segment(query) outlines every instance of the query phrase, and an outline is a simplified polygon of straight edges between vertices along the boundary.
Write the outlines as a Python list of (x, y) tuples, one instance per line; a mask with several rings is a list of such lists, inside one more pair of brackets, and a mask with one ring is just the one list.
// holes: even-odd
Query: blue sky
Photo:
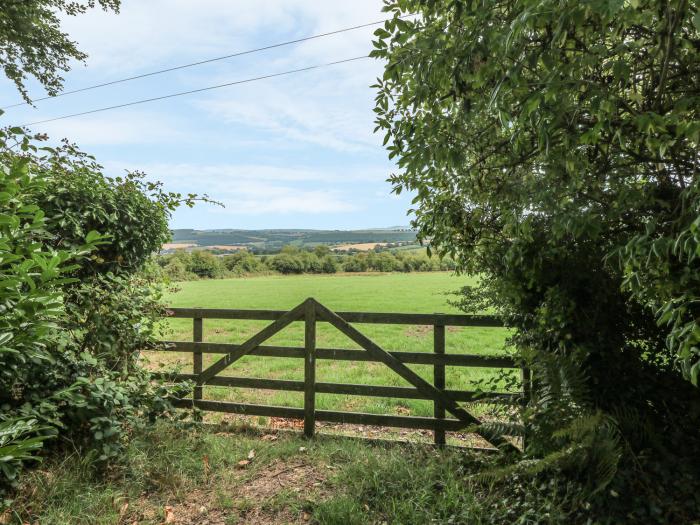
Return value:
[[(177, 211), (170, 224), (174, 228), (309, 228), (348, 229), (409, 224), (406, 211), (410, 206), (410, 195), (394, 196), (386, 179), (394, 168), (381, 145), (381, 137), (373, 134), (373, 90), (369, 88), (383, 68), (380, 62), (369, 59), (303, 73), (34, 126), (31, 131), (48, 133), (54, 141), (66, 136), (97, 157), (109, 175), (118, 175), (126, 169), (140, 169), (172, 191), (206, 193), (225, 204), (225, 209), (205, 204)], [(89, 56), (86, 65), (78, 64), (65, 76), (67, 90), (386, 18), (380, 0), (344, 2), (313, 0), (124, 0), (120, 15), (98, 11), (65, 20), (64, 27)], [(34, 107), (10, 108), (0, 119), (0, 125), (16, 125), (135, 100), (364, 55), (371, 51), (372, 27), (286, 47), (41, 102)], [(0, 84), (0, 107), (20, 100), (14, 87), (3, 78)], [(35, 99), (45, 94), (33, 83), (30, 92)]]

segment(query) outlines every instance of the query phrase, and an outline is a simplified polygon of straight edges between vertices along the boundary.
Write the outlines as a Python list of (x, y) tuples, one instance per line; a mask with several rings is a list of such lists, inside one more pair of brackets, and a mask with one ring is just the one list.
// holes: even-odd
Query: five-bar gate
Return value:
[[(469, 427), (497, 447), (511, 447), (510, 441), (481, 427), (479, 419), (464, 409), (459, 403), (484, 398), (483, 393), (445, 389), (445, 366), (508, 368), (519, 368), (513, 359), (505, 356), (491, 357), (477, 355), (449, 354), (445, 353), (445, 332), (447, 326), (499, 327), (503, 325), (495, 317), (442, 314), (416, 314), (349, 312), (334, 312), (311, 298), (288, 311), (182, 308), (167, 309), (167, 316), (193, 319), (193, 342), (164, 342), (164, 350), (193, 353), (193, 373), (170, 375), (174, 380), (192, 380), (195, 384), (192, 398), (175, 400), (176, 406), (240, 414), (300, 419), (304, 421), (304, 433), (308, 438), (314, 435), (316, 421), (434, 430), (435, 444), (445, 444), (445, 432), (459, 430)], [(315, 409), (316, 393), (433, 400), (434, 417), (401, 416), (322, 410)], [(317, 382), (315, 375), (317, 359), (381, 362), (408, 382), (412, 387), (384, 386)], [(370, 323), (416, 325), (432, 325), (434, 336), (434, 353), (386, 351), (349, 323)], [(304, 358), (304, 381), (225, 376), (219, 374), (246, 355)], [(204, 400), (203, 385), (295, 391), (304, 392), (304, 408), (296, 408)], [(203, 343), (203, 320), (207, 319), (269, 320), (273, 322), (241, 344)], [(329, 348), (318, 348), (316, 344), (316, 326), (318, 322), (328, 322), (361, 347), (361, 350)], [(262, 343), (295, 321), (303, 321), (305, 325), (305, 347), (269, 346)], [(528, 395), (530, 379), (528, 369), (521, 369), (523, 391), (519, 393), (490, 393), (487, 399), (524, 397)], [(407, 364), (433, 365), (434, 371), (433, 383), (428, 382), (409, 368)], [(224, 354), (205, 370), (202, 360), (205, 353)]]

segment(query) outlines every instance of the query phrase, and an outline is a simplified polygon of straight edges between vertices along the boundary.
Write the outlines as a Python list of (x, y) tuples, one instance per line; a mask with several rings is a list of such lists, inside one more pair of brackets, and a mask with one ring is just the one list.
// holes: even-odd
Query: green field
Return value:
[[(334, 311), (434, 313), (459, 313), (448, 302), (450, 293), (471, 282), (469, 278), (455, 276), (449, 273), (433, 272), (428, 273), (362, 274), (273, 276), (220, 280), (207, 280), (178, 283), (179, 289), (169, 294), (165, 300), (171, 307), (191, 307), (287, 310), (311, 296)], [(375, 363), (320, 360), (317, 364), (317, 380), (324, 382), (355, 383), (397, 386), (410, 386), (383, 364)], [(318, 394), (317, 408), (393, 414), (432, 415), (432, 401), (376, 398), (329, 394)], [(432, 352), (432, 326), (374, 325), (356, 325), (360, 330), (386, 350)], [(503, 353), (507, 331), (501, 328), (447, 327), (446, 342), (448, 353), (494, 355)], [(303, 361), (298, 359), (247, 356), (225, 371), (224, 375), (299, 380), (303, 380)], [(205, 387), (205, 398), (298, 407), (303, 406), (303, 393), (210, 387)], [(208, 320), (204, 320), (204, 340), (210, 342), (241, 343), (269, 323), (252, 321)], [(474, 389), (479, 381), (497, 375), (499, 370), (483, 368), (448, 367), (446, 380), (448, 389)], [(150, 355), (151, 365), (168, 370), (179, 367), (184, 374), (192, 371), (192, 354), (159, 353)], [(318, 347), (359, 348), (340, 332), (324, 323), (317, 326)], [(303, 347), (303, 323), (294, 323), (271, 339), (268, 344)], [(192, 341), (192, 321), (185, 319), (167, 320), (166, 340)], [(425, 365), (411, 365), (412, 369), (427, 379), (432, 380), (432, 367)], [(219, 356), (205, 356), (205, 367)]]

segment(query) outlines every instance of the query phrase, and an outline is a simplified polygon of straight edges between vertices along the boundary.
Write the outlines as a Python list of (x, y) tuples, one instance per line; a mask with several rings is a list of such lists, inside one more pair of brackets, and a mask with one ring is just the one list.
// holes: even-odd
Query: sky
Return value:
[[(206, 194), (224, 204), (225, 208), (204, 204), (174, 212), (171, 228), (293, 228), (352, 229), (408, 225), (411, 194), (393, 195), (386, 179), (395, 169), (382, 146), (382, 137), (374, 134), (373, 90), (369, 87), (382, 72), (382, 63), (371, 58), (305, 72), (109, 111), (31, 126), (31, 131), (48, 133), (53, 142), (66, 137), (97, 158), (109, 176), (121, 175), (126, 170), (140, 170), (163, 182), (169, 191)], [(123, 0), (120, 15), (98, 9), (77, 17), (66, 17), (62, 26), (89, 56), (85, 64), (75, 63), (65, 77), (64, 89), (68, 90), (384, 19), (381, 0), (328, 1), (320, 0)], [(76, 94), (9, 109), (0, 118), (0, 125), (20, 125), (93, 109), (360, 56), (369, 54), (375, 26)], [(0, 107), (22, 101), (13, 84), (0, 79)], [(32, 81), (29, 94), (36, 99), (46, 93)]]

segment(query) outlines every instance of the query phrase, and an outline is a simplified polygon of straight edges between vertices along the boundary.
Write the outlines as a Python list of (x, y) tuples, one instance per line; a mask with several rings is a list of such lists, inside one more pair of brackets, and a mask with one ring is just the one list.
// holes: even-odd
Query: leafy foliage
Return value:
[(36, 460), (36, 457), (32, 454), (40, 449), (44, 440), (50, 436), (42, 435), (36, 435), (37, 429), (37, 421), (32, 419), (27, 420), (19, 419), (15, 420), (0, 422), (0, 471), (5, 479), (14, 482), (22, 465), (26, 461)]
[[(535, 376), (536, 401), (525, 411), (527, 453), (542, 461), (559, 456), (556, 467), (563, 470), (572, 446), (589, 450), (575, 461), (600, 481), (612, 484), (624, 479), (629, 494), (634, 472), (637, 479), (658, 475), (656, 460), (673, 469), (700, 455), (696, 429), (700, 423), (698, 377), (697, 285), (700, 271), (696, 252), (700, 78), (698, 5), (693, 1), (592, 2), (533, 0), (495, 2), (391, 0), (385, 8), (396, 16), (377, 31), (373, 55), (387, 60), (384, 75), (376, 84), (377, 129), (383, 131), (389, 154), (401, 170), (390, 178), (396, 192), (415, 191), (415, 227), (439, 254), (453, 256), (461, 270), (484, 274), (482, 288), (466, 292), (461, 303), (467, 309), (493, 307), (516, 329), (512, 341), (539, 375)], [(594, 460), (592, 447), (609, 453), (605, 461)], [(601, 417), (611, 424), (593, 425)], [(653, 449), (658, 459), (643, 455)]]
[[(97, 2), (93, 0), (83, 2), (71, 0), (5, 0), (2, 4), (0, 16), (0, 60), (6, 76), (12, 80), (26, 101), (31, 102), (26, 88), (27, 74), (35, 77), (43, 86), (51, 96), (57, 95), (62, 86), (61, 72), (69, 70), (69, 60), (85, 60), (86, 56), (60, 27), (60, 17), (62, 13), (71, 16), (78, 15), (95, 6)], [(118, 11), (121, 0), (99, 0), (100, 6), (106, 10)]]
[[(145, 263), (158, 240), (167, 236), (168, 199), (180, 198), (159, 193), (148, 195), (138, 179), (114, 180), (103, 177), (98, 166), (74, 148), (41, 148), (20, 129), (4, 130), (0, 144), (0, 278), (0, 423), (11, 439), (0, 485), (13, 482), (23, 462), (32, 458), (44, 439), (51, 437), (55, 447), (66, 441), (92, 452), (98, 462), (117, 458), (134, 429), (171, 409), (166, 400), (169, 390), (154, 382), (139, 363), (139, 351), (153, 344), (154, 332), (161, 313), (160, 290)], [(130, 225), (141, 219), (153, 225), (127, 234)]]
[(62, 287), (74, 280), (68, 275), (75, 267), (75, 261), (92, 250), (99, 237), (92, 231), (88, 243), (76, 249), (56, 251), (46, 247), (45, 240), (50, 236), (44, 212), (31, 200), (31, 194), (46, 183), (31, 171), (30, 155), (38, 150), (28, 137), (15, 130), (0, 132), (0, 284), (0, 427), (1, 467), (4, 480), (14, 483), (19, 467), (40, 447), (43, 440), (50, 436), (31, 414), (13, 415), (11, 406), (18, 406), (25, 397), (28, 385), (37, 379), (37, 368), (50, 369), (54, 363), (49, 347), (57, 343), (56, 330), (63, 312)]
[(644, 231), (636, 235), (620, 251), (620, 257), (625, 273), (624, 287), (632, 293), (639, 301), (648, 303), (656, 312), (658, 325), (669, 327), (667, 338), (667, 347), (676, 357), (683, 374), (695, 385), (700, 385), (700, 327), (697, 306), (699, 298), (697, 292), (700, 288), (700, 273), (697, 269), (700, 252), (700, 189), (695, 180), (693, 185), (681, 191), (677, 203), (677, 215), (669, 217), (653, 217), (647, 221)]

